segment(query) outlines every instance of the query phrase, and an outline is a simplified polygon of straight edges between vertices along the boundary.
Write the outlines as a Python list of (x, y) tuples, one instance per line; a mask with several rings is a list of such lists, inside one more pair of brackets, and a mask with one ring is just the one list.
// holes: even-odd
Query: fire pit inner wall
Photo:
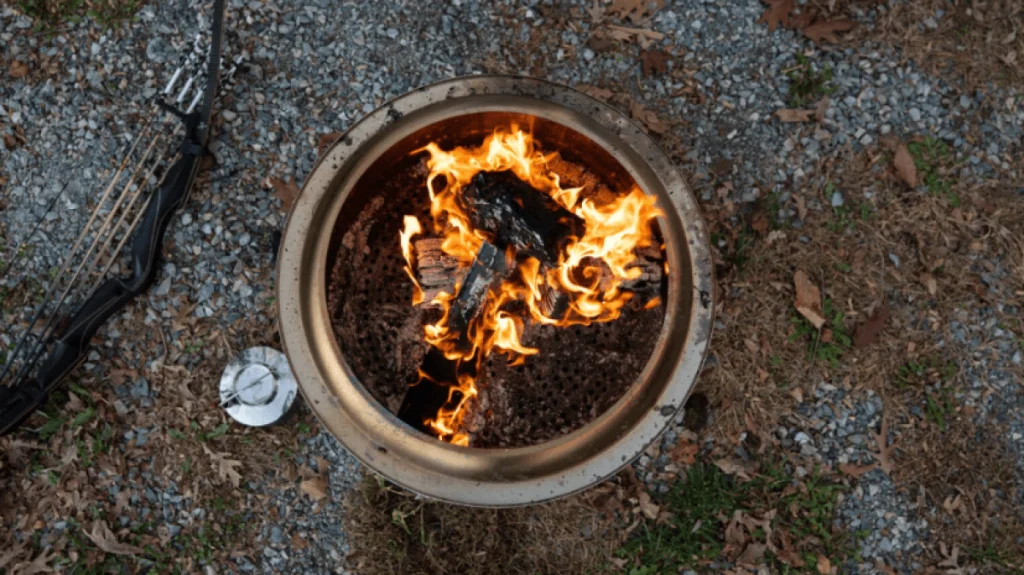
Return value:
[[(294, 206), (282, 244), (278, 270), (278, 296), (282, 338), (302, 393), (325, 426), (365, 464), (396, 483), (428, 496), (469, 505), (504, 506), (538, 502), (570, 494), (602, 480), (635, 458), (660, 434), (682, 408), (696, 378), (710, 339), (713, 288), (706, 234), (693, 196), (673, 165), (644, 133), (617, 111), (578, 92), (539, 80), (507, 77), (473, 77), (445, 82), (412, 92), (380, 108), (351, 128), (318, 162)], [(443, 147), (478, 144), (497, 127), (508, 127), (512, 122), (531, 132), (546, 152), (558, 150), (566, 160), (584, 165), (613, 190), (627, 189), (634, 181), (645, 193), (656, 195), (663, 212), (657, 223), (664, 242), (668, 269), (662, 305), (664, 317), (645, 366), (618, 401), (582, 428), (536, 445), (501, 450), (451, 446), (405, 425), (361, 385), (336, 337), (327, 302), (332, 270), (346, 231), (352, 228), (363, 209), (381, 195), (379, 184), (397, 171), (420, 161), (409, 152), (432, 141)], [(384, 198), (383, 210), (411, 211)], [(417, 193), (426, 194), (420, 181)]]

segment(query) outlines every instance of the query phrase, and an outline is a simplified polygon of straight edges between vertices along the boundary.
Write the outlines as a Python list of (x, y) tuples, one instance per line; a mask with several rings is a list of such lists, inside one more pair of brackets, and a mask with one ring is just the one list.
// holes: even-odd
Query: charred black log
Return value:
[(490, 242), (501, 248), (513, 246), (519, 254), (533, 255), (546, 264), (555, 264), (566, 242), (572, 237), (583, 237), (584, 223), (582, 219), (564, 208), (548, 195), (537, 190), (521, 180), (511, 171), (499, 172), (479, 172), (463, 191), (461, 198), (469, 215), (472, 225), (486, 233)]
[[(460, 366), (457, 362), (448, 359), (442, 351), (432, 346), (427, 353), (421, 366), (419, 380), (409, 387), (397, 414), (402, 421), (422, 431), (427, 432), (426, 420), (435, 416), (450, 398), (452, 385), (457, 384)], [(465, 348), (468, 344), (468, 325), (483, 307), (490, 287), (503, 279), (506, 272), (504, 252), (486, 241), (481, 247), (461, 286), (455, 299), (451, 305), (448, 323), (449, 330), (461, 334), (457, 346)]]

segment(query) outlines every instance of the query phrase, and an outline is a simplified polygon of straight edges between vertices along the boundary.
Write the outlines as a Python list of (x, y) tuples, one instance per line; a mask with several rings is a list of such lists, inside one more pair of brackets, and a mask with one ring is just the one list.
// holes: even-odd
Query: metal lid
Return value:
[(293, 404), (297, 395), (297, 385), (285, 355), (281, 352), (269, 347), (254, 347), (245, 350), (225, 367), (220, 383), (220, 393), (221, 405), (233, 419), (247, 426), (267, 426), (275, 423), (285, 416)]

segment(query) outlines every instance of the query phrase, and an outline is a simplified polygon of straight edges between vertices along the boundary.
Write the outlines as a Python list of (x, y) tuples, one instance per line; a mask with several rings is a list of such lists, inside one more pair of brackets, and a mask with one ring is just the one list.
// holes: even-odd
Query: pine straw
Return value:
[(348, 559), (350, 569), (364, 575), (403, 573), (408, 575), (435, 574), (484, 575), (592, 573), (604, 570), (619, 541), (601, 515), (588, 501), (586, 496), (575, 496), (552, 503), (529, 507), (497, 510), (464, 507), (423, 499), (368, 474), (359, 489), (350, 499), (345, 525), (354, 550)]
[[(217, 386), (224, 366), (240, 350), (255, 345), (275, 345), (273, 331), (246, 318), (225, 331), (215, 327), (217, 322), (193, 317), (191, 306), (183, 301), (176, 317), (145, 326), (147, 301), (139, 301), (111, 323), (120, 334), (118, 350), (98, 362), (99, 370), (75, 370), (67, 382), (81, 390), (70, 392), (67, 385), (49, 401), (45, 411), (66, 421), (50, 438), (41, 437), (37, 431), (48, 419), (38, 412), (17, 432), (0, 440), (0, 546), (15, 553), (9, 561), (25, 563), (42, 552), (31, 535), (42, 526), (66, 519), (69, 528), (51, 543), (52, 560), (84, 566), (106, 565), (115, 560), (130, 570), (142, 564), (139, 557), (104, 556), (83, 534), (98, 519), (104, 520), (120, 541), (148, 548), (140, 557), (167, 566), (171, 564), (188, 571), (200, 569), (195, 549), (200, 545), (214, 563), (248, 547), (248, 540), (258, 534), (258, 524), (245, 519), (253, 511), (245, 507), (246, 478), (258, 478), (288, 482), (296, 475), (287, 463), (289, 450), (296, 450), (300, 436), (295, 424), (266, 429), (244, 428), (233, 423), (219, 406)], [(148, 505), (159, 518), (159, 505), (146, 502), (144, 488), (166, 489), (172, 479), (193, 507), (202, 507), (210, 513), (205, 520), (175, 518), (183, 527), (180, 535), (172, 539), (162, 519), (142, 518), (141, 508)], [(144, 377), (157, 396), (152, 407), (139, 406), (136, 399), (118, 398), (114, 386), (129, 385)], [(138, 496), (140, 504), (130, 504), (109, 494), (112, 473), (121, 475), (121, 493)], [(151, 430), (145, 445), (123, 439), (124, 434), (141, 426)], [(127, 480), (129, 469), (152, 473), (153, 480)], [(74, 425), (74, 419), (91, 407), (95, 413), (85, 424)], [(105, 432), (107, 448), (95, 451), (93, 442)], [(240, 474), (238, 485), (221, 461), (239, 463), (230, 469)], [(116, 519), (123, 514), (132, 519), (125, 529)], [(128, 411), (119, 413), (114, 404), (124, 405)], [(270, 284), (269, 274), (260, 281)], [(99, 337), (93, 345), (104, 346)], [(298, 416), (313, 421), (307, 413)], [(201, 531), (204, 543), (197, 543)]]
[[(712, 348), (714, 356), (700, 379), (700, 387), (712, 400), (717, 415), (710, 431), (721, 445), (735, 445), (743, 432), (769, 439), (780, 414), (789, 411), (822, 380), (876, 391), (884, 400), (886, 421), (896, 438), (894, 479), (914, 500), (922, 488), (929, 509), (939, 508), (932, 525), (932, 556), (937, 542), (975, 547), (992, 532), (993, 508), (999, 507), (1002, 529), (999, 542), (1024, 536), (1024, 529), (1011, 518), (1024, 517), (1019, 498), (1014, 498), (1010, 457), (1003, 452), (1005, 431), (997, 428), (977, 429), (968, 414), (958, 414), (947, 432), (909, 413), (912, 406), (925, 409), (924, 385), (898, 390), (894, 381), (901, 365), (931, 357), (967, 362), (967, 350), (954, 347), (946, 327), (956, 310), (1024, 303), (1024, 196), (1017, 192), (1021, 182), (953, 183), (953, 188), (964, 204), (954, 209), (947, 199), (908, 189), (891, 173), (891, 148), (844, 158), (840, 165), (825, 164), (820, 170), (845, 196), (846, 221), (835, 213), (822, 190), (798, 190), (788, 206), (796, 209), (796, 196), (816, 197), (825, 210), (809, 212), (802, 229), (771, 229), (770, 201), (747, 214), (727, 202), (704, 206), (711, 231), (729, 244), (715, 257), (719, 273), (718, 321)], [(877, 309), (885, 304), (892, 314), (878, 341), (869, 346), (846, 350), (837, 367), (807, 357), (825, 343), (806, 338), (794, 340), (793, 273), (804, 269), (843, 314), (846, 328), (850, 334)], [(982, 284), (978, 273), (994, 269), (999, 260), (1010, 274), (998, 294)], [(940, 505), (954, 492), (960, 493), (973, 513), (950, 515)], [(922, 276), (928, 272), (936, 279), (937, 291), (930, 295)], [(753, 237), (752, 244), (740, 253), (735, 248), (743, 237)], [(861, 219), (859, 202), (868, 202), (869, 218)], [(1002, 486), (1005, 499), (997, 507), (998, 492)], [(861, 190), (875, 193), (871, 200), (864, 200)], [(899, 258), (899, 268), (892, 264), (890, 253)]]
[[(935, 76), (963, 78), (968, 90), (984, 89), (990, 84), (1019, 88), (1024, 78), (1024, 0), (912, 0), (897, 4), (882, 16), (868, 36), (898, 46), (920, 66)], [(926, 27), (922, 21), (931, 16), (938, 26), (935, 30)], [(934, 16), (939, 9), (946, 14), (941, 18)]]

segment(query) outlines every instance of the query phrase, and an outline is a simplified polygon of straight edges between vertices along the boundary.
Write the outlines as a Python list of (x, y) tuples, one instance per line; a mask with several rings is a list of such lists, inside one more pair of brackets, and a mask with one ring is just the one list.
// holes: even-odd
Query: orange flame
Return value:
[[(441, 292), (430, 303), (442, 309), (441, 319), (424, 327), (426, 342), (442, 351), (448, 359), (459, 362), (458, 381), (450, 386), (448, 401), (427, 424), (442, 439), (461, 446), (469, 444), (469, 435), (462, 427), (468, 401), (477, 395), (476, 376), (484, 360), (494, 349), (507, 355), (510, 364), (520, 363), (540, 351), (522, 344), (524, 320), (507, 310), (510, 305), (519, 301), (534, 322), (562, 327), (616, 320), (633, 294), (619, 289), (624, 280), (635, 279), (642, 271), (634, 266), (635, 249), (653, 245), (652, 221), (661, 214), (654, 197), (646, 195), (637, 186), (603, 204), (589, 198), (580, 199), (583, 187), (562, 187), (559, 176), (547, 167), (558, 153), (543, 154), (533, 136), (513, 124), (510, 129), (497, 129), (479, 147), (457, 147), (447, 152), (433, 142), (412, 153), (429, 153), (427, 187), (431, 202), (431, 215), (435, 231), (443, 236), (441, 250), (467, 266), (471, 265), (486, 236), (473, 227), (459, 200), (463, 189), (478, 172), (498, 172), (508, 170), (540, 192), (545, 193), (585, 222), (583, 238), (571, 238), (560, 255), (558, 265), (545, 268), (533, 256), (519, 260), (516, 271), (491, 290), (478, 315), (471, 321), (466, 334), (453, 333), (447, 324), (455, 295)], [(413, 305), (421, 303), (425, 296), (413, 273), (412, 237), (423, 232), (414, 216), (406, 216), (400, 239), (407, 272), (414, 283)], [(556, 315), (545, 302), (545, 293), (562, 293), (567, 300), (567, 310)]]

